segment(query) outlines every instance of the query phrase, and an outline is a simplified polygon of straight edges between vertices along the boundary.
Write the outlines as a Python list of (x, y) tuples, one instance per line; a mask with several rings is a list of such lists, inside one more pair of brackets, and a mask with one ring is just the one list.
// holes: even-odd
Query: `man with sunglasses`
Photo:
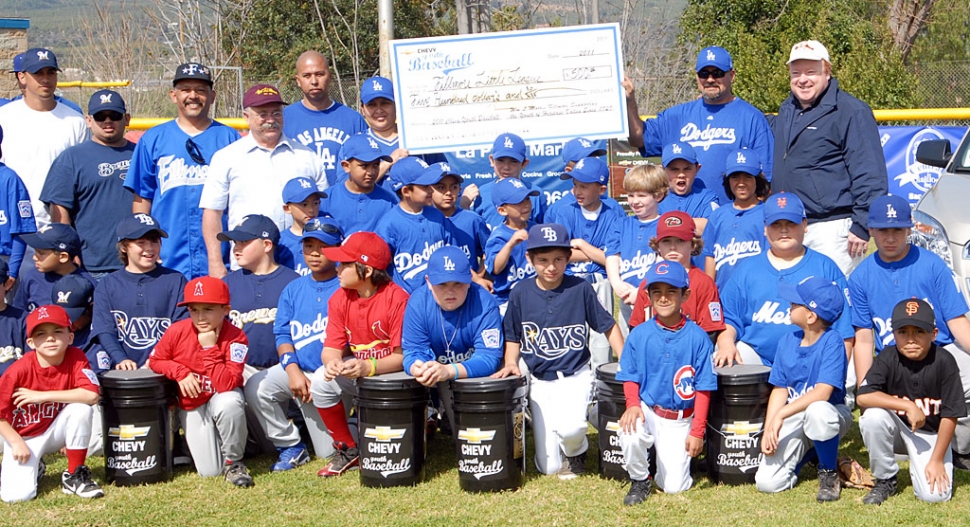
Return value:
[(697, 177), (702, 186), (716, 194), (720, 204), (730, 203), (722, 184), (726, 161), (731, 152), (744, 148), (753, 149), (764, 162), (766, 180), (771, 181), (771, 159), (773, 148), (773, 135), (763, 113), (733, 94), (732, 86), (736, 76), (731, 55), (722, 47), (710, 46), (701, 50), (697, 57), (695, 70), (700, 97), (660, 112), (655, 118), (641, 121), (635, 98), (634, 84), (626, 77), (623, 82), (626, 93), (630, 135), (628, 139), (630, 145), (639, 148), (642, 156), (660, 156), (665, 146), (678, 142), (689, 143), (695, 150), (700, 166)]
[(48, 206), (52, 222), (73, 225), (82, 242), (82, 258), (85, 268), (97, 279), (123, 266), (119, 259), (115, 239), (104, 234), (111, 231), (125, 218), (131, 216), (132, 194), (123, 187), (136, 144), (125, 139), (125, 131), (130, 119), (125, 102), (120, 94), (111, 90), (101, 90), (91, 95), (86, 120), (91, 133), (90, 140), (67, 149), (56, 158), (52, 165), (39, 199)]

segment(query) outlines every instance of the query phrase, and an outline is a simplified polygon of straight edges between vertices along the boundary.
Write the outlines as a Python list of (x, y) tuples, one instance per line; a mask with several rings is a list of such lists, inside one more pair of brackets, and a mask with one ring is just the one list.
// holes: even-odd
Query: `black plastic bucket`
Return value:
[(146, 369), (132, 371), (114, 370), (106, 372), (100, 377), (101, 389), (101, 404), (103, 415), (103, 450), (106, 480), (120, 486), (128, 486), (167, 481), (172, 474), (173, 422), (177, 385), (165, 377)]
[(378, 376), (358, 378), (355, 401), (358, 414), (360, 469), (360, 481), (363, 486), (375, 487), (414, 486), (423, 479), (426, 453), (426, 425), (429, 390), (403, 371)]
[(734, 485), (754, 483), (755, 474), (762, 458), (760, 443), (771, 386), (768, 382), (770, 370), (766, 365), (739, 365), (717, 369), (718, 388), (712, 397), (707, 436), (707, 454), (709, 474), (712, 481)]
[(449, 383), (454, 399), (453, 406), (456, 424), (455, 434), (460, 488), (468, 492), (492, 492), (518, 489), (522, 485), (525, 468), (525, 454), (524, 413), (528, 389), (525, 377), (507, 377), (502, 379), (480, 378), (453, 380)]
[(599, 472), (602, 477), (626, 482), (630, 477), (624, 468), (624, 459), (618, 435), (620, 430), (619, 421), (626, 408), (625, 397), (623, 391), (623, 383), (615, 380), (618, 363), (607, 363), (597, 367), (596, 371), (595, 396), (598, 417), (596, 425), (598, 432), (599, 462)]

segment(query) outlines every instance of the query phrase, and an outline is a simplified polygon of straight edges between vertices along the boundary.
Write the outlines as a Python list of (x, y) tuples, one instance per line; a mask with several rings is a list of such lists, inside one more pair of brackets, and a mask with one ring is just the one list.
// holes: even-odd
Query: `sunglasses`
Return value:
[(343, 236), (342, 230), (335, 226), (315, 219), (308, 222), (304, 225), (304, 232), (310, 232), (321, 231), (327, 234), (334, 235)]
[(185, 147), (187, 152), (192, 160), (196, 163), (202, 165), (206, 165), (206, 160), (201, 151), (199, 146), (190, 138), (186, 140)]
[(700, 79), (705, 80), (710, 77), (717, 79), (723, 78), (726, 74), (726, 72), (720, 69), (715, 69), (711, 70), (701, 70), (697, 72), (697, 77)]
[(112, 111), (108, 111), (104, 112), (99, 112), (94, 115), (93, 118), (96, 122), (103, 122), (109, 120), (116, 122), (123, 121), (124, 115), (120, 113)]

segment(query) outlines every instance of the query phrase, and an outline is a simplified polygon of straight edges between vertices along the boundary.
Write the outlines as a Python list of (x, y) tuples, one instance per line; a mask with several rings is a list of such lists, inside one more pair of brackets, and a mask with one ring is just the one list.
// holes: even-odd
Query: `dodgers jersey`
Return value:
[[(208, 257), (202, 234), (202, 210), (199, 206), (202, 190), (208, 171), (208, 164), (198, 164), (189, 156), (186, 143), (190, 138), (198, 147), (204, 160), (210, 161), (215, 152), (237, 140), (240, 135), (233, 129), (214, 120), (203, 133), (191, 137), (173, 120), (148, 129), (136, 145), (124, 186), (141, 197), (152, 201), (151, 215), (156, 218), (169, 237), (163, 242), (160, 255), (164, 266), (178, 271), (190, 279), (208, 275)], [(224, 259), (228, 258), (228, 247), (224, 247)]]
[(322, 366), (322, 354), (328, 321), (328, 305), (331, 295), (340, 288), (339, 281), (336, 276), (328, 280), (318, 281), (308, 274), (292, 281), (284, 288), (280, 295), (273, 328), (276, 348), (283, 344), (289, 344), (294, 347), (297, 361), (302, 370), (312, 372)]
[(454, 245), (462, 249), (469, 257), (470, 265), (473, 271), (479, 270), (484, 263), (485, 249), (490, 233), (488, 226), (478, 214), (458, 207), (448, 219), (453, 227), (451, 231), (454, 238)]
[(285, 107), (283, 111), (284, 119), (283, 132), (286, 136), (297, 140), (317, 153), (323, 163), (327, 181), (331, 187), (344, 175), (337, 156), (344, 142), (352, 136), (366, 131), (368, 127), (362, 116), (354, 110), (336, 101), (326, 110), (319, 111), (308, 108), (299, 100)]
[[(0, 161), (0, 254), (8, 256), (12, 254), (15, 241), (23, 245), (22, 240), (15, 240), (14, 235), (36, 232), (36, 226), (29, 195), (25, 185), (16, 173)], [(17, 276), (19, 269), (10, 268), (11, 276)]]
[(327, 197), (322, 199), (320, 205), (320, 215), (329, 214), (339, 223), (345, 237), (355, 232), (364, 231), (373, 232), (382, 217), (395, 208), (399, 200), (395, 195), (378, 185), (371, 192), (359, 194), (351, 192), (343, 181), (327, 189)]
[(719, 288), (724, 288), (740, 261), (762, 253), (768, 246), (765, 234), (763, 203), (759, 202), (752, 209), (740, 210), (731, 205), (720, 207), (711, 214), (702, 236), (704, 244), (702, 256), (713, 258), (715, 263), (715, 282)]
[(640, 389), (639, 394), (641, 401), (651, 407), (656, 406), (675, 411), (693, 408), (696, 391), (714, 391), (718, 387), (711, 360), (713, 345), (707, 333), (692, 321), (686, 320), (683, 326), (674, 330), (661, 326), (654, 318), (632, 329), (624, 345), (616, 375), (616, 381), (629, 381), (638, 383)]
[(658, 205), (658, 211), (660, 215), (668, 212), (677, 211), (685, 212), (693, 218), (710, 218), (713, 212), (719, 208), (719, 199), (717, 195), (709, 190), (694, 185), (691, 190), (685, 195), (679, 195), (671, 191), (667, 195)]
[[(393, 139), (385, 139), (374, 133), (372, 129), (368, 128), (365, 133), (376, 142), (382, 154), (391, 157), (394, 152), (400, 148), (399, 143), (400, 137), (396, 135)], [(439, 162), (447, 162), (447, 156), (437, 153), (426, 154), (411, 156), (423, 159), (428, 165)], [(394, 193), (390, 179), (386, 173), (380, 184), (384, 188), (390, 192)], [(344, 174), (340, 174), (341, 178), (345, 177)]]
[(25, 339), (25, 326), (26, 312), (11, 306), (6, 306), (0, 313), (0, 377), (16, 361), (22, 357), (26, 348)]
[(627, 283), (635, 287), (639, 286), (651, 266), (659, 259), (659, 255), (649, 246), (650, 240), (656, 236), (657, 225), (659, 217), (644, 221), (635, 216), (621, 218), (607, 243), (605, 251), (607, 256), (620, 255), (620, 278)]
[[(486, 270), (493, 278), (493, 294), (500, 305), (508, 302), (510, 292), (518, 282), (533, 278), (537, 275), (534, 268), (528, 260), (526, 253), (526, 241), (523, 241), (512, 248), (506, 267), (500, 272), (494, 271), (495, 258), (516, 231), (504, 224), (493, 229), (486, 244), (485, 253), (485, 264)], [(527, 230), (533, 225), (530, 221), (525, 228)]]
[(809, 346), (802, 346), (801, 341), (804, 337), (804, 332), (800, 330), (785, 333), (779, 340), (768, 382), (774, 386), (787, 389), (789, 404), (801, 397), (821, 383), (831, 386), (833, 390), (828, 400), (831, 405), (845, 404), (845, 386), (848, 364), (843, 337), (836, 331), (829, 327), (816, 342)]
[(465, 368), (469, 378), (489, 376), (496, 371), (504, 354), (501, 317), (498, 306), (491, 294), (479, 284), (471, 283), (465, 301), (457, 310), (443, 311), (434, 300), (430, 287), (426, 285), (415, 290), (409, 299), (405, 310), (402, 335), (402, 344), (404, 355), (404, 371), (408, 373), (416, 361), (436, 361), (443, 364), (462, 364)]
[(454, 244), (450, 229), (451, 225), (440, 211), (431, 206), (424, 207), (421, 213), (415, 214), (403, 210), (400, 206), (396, 206), (380, 219), (375, 231), (389, 246), (393, 255), (393, 265), (389, 270), (394, 281), (409, 293), (423, 286), (427, 272), (427, 262), (433, 252), (440, 247)]
[[(560, 198), (551, 204), (547, 206), (544, 216), (545, 223), (561, 223), (557, 218), (562, 208), (576, 203), (575, 195), (570, 191), (563, 192)], [(601, 195), (602, 202), (618, 210), (623, 211), (622, 206), (614, 199), (606, 195)]]
[(832, 327), (845, 339), (854, 338), (854, 332), (851, 323), (848, 284), (840, 269), (827, 256), (805, 247), (805, 253), (800, 261), (788, 269), (778, 270), (768, 261), (767, 250), (759, 255), (743, 260), (737, 267), (732, 278), (721, 292), (721, 299), (725, 323), (737, 329), (737, 339), (751, 345), (767, 366), (773, 363), (777, 344), (783, 336), (793, 330), (790, 319), (790, 303), (779, 296), (778, 288), (780, 283), (797, 284), (806, 278), (813, 276), (829, 279), (836, 283), (846, 296), (842, 314)]
[[(495, 183), (494, 180), (478, 186), (480, 195), (472, 204), (470, 208), (484, 219), (491, 230), (493, 230), (497, 227), (505, 222), (505, 217), (500, 214), (492, 201), (491, 194)], [(528, 196), (532, 204), (532, 211), (529, 220), (535, 223), (542, 223), (545, 216), (545, 198), (541, 189), (538, 196)], [(535, 189), (530, 183), (524, 180), (520, 180), (531, 190)]]
[[(574, 239), (579, 238), (600, 249), (605, 250), (619, 223), (625, 219), (625, 213), (619, 208), (614, 208), (603, 201), (597, 213), (591, 213), (575, 203), (559, 209), (558, 217), (554, 221), (566, 227), (570, 237)], [(567, 265), (566, 274), (589, 278), (596, 276), (606, 277), (605, 267), (591, 261), (584, 262), (572, 262)], [(596, 215), (591, 219), (587, 215)]]
[(287, 285), (298, 277), (294, 270), (279, 265), (275, 271), (265, 275), (258, 275), (246, 269), (240, 269), (228, 274), (224, 279), (229, 288), (231, 301), (229, 320), (232, 324), (244, 331), (249, 342), (249, 350), (246, 360), (246, 364), (259, 368), (267, 368), (280, 362), (275, 341), (274, 329), (280, 295)]
[(302, 243), (302, 236), (295, 234), (290, 229), (286, 229), (280, 232), (280, 240), (276, 250), (276, 259), (277, 263), (295, 271), (300, 276), (305, 276), (311, 273), (311, 270), (307, 267), (303, 256)]
[(895, 262), (885, 262), (875, 253), (865, 259), (853, 272), (849, 281), (850, 297), (852, 301), (851, 318), (853, 326), (874, 331), (875, 348), (877, 352), (896, 343), (892, 332), (891, 316), (894, 306), (902, 300), (915, 297), (925, 299), (934, 310), (938, 333), (935, 343), (943, 347), (955, 341), (945, 321), (965, 315), (970, 310), (960, 290), (956, 277), (939, 256), (921, 247), (910, 245), (908, 253), (902, 260)]

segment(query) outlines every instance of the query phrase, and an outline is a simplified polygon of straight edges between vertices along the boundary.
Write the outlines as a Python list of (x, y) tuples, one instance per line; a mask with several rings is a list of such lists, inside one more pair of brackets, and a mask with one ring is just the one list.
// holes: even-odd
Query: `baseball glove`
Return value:
[(841, 457), (838, 461), (838, 471), (843, 488), (844, 487), (859, 489), (869, 489), (873, 488), (875, 482), (870, 472), (850, 457)]

